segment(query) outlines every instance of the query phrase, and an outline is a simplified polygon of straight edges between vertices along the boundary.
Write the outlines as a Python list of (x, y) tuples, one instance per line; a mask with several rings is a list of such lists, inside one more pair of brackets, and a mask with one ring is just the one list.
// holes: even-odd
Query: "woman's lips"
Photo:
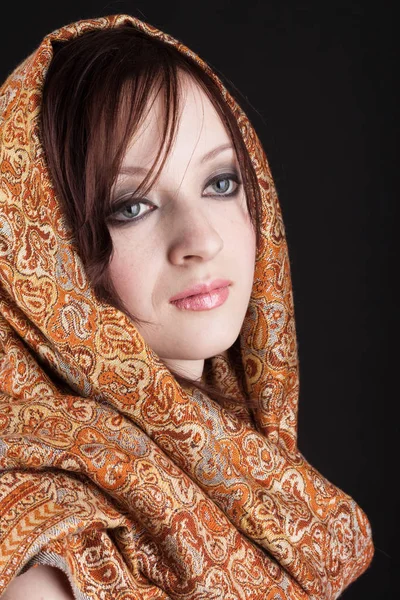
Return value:
[(228, 297), (229, 293), (229, 287), (225, 287), (221, 288), (218, 288), (206, 293), (186, 297), (172, 302), (179, 309), (196, 311), (209, 310), (222, 305)]
[(215, 280), (209, 284), (198, 284), (176, 295), (170, 299), (170, 302), (178, 308), (182, 310), (187, 310), (200, 311), (213, 309), (223, 304), (227, 299), (229, 295), (229, 287), (232, 281), (222, 280)]

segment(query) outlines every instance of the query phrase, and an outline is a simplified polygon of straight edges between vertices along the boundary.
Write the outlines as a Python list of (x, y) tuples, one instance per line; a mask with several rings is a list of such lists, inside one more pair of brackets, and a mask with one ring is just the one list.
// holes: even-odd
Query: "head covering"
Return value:
[[(369, 522), (354, 500), (329, 482), (307, 462), (296, 447), (298, 372), (293, 303), (286, 242), (277, 197), (263, 150), (246, 116), (205, 63), (181, 43), (145, 23), (124, 14), (74, 23), (51, 33), (9, 77), (0, 90), (0, 351), (0, 593), (18, 573), (36, 563), (58, 566), (68, 575), (76, 598), (135, 599), (333, 599), (368, 567), (373, 554)], [(212, 75), (239, 124), (258, 179), (262, 197), (262, 232), (256, 258), (254, 284), (236, 354), (211, 358), (211, 379), (221, 392), (242, 401), (243, 410), (229, 404), (223, 406), (196, 388), (183, 388), (145, 342), (129, 318), (115, 308), (95, 298), (49, 177), (40, 137), (40, 114), (43, 82), (52, 56), (52, 41), (71, 39), (90, 30), (116, 27), (128, 24), (173, 46)]]

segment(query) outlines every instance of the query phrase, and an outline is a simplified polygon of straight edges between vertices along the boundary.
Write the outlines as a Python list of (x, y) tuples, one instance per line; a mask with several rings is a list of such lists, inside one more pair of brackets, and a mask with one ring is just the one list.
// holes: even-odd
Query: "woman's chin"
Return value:
[(226, 336), (226, 335), (217, 340), (204, 340), (196, 338), (189, 340), (185, 340), (175, 346), (174, 350), (162, 349), (158, 352), (159, 356), (163, 356), (163, 358), (171, 360), (188, 361), (196, 361), (203, 360), (222, 354), (226, 354), (226, 352), (233, 344), (237, 338), (237, 333), (236, 335)]

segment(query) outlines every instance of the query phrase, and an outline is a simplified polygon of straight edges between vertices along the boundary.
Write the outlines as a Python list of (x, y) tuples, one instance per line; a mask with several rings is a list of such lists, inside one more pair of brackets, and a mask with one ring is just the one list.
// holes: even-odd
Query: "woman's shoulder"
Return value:
[(73, 600), (74, 598), (71, 587), (65, 574), (59, 569), (53, 567), (42, 565), (38, 565), (27, 570), (24, 574), (20, 575), (13, 580), (1, 597), (1, 600), (25, 600), (29, 597), (29, 600)]

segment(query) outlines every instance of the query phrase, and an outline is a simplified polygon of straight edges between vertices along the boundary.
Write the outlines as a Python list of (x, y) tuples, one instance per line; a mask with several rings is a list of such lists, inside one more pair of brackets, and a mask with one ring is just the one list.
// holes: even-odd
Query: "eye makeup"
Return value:
[[(146, 198), (136, 197), (134, 191), (121, 195), (119, 199), (113, 202), (110, 208), (110, 212), (107, 217), (107, 221), (110, 226), (121, 226), (130, 223), (136, 223), (147, 217), (150, 213), (159, 208), (156, 204)], [(220, 199), (230, 199), (236, 197), (241, 190), (242, 182), (236, 169), (228, 166), (228, 170), (213, 174), (204, 185), (202, 197)], [(205, 192), (210, 188), (221, 182), (225, 183), (228, 182), (228, 186), (224, 185), (218, 189), (214, 188), (214, 192)], [(140, 207), (147, 207), (147, 209), (140, 209)]]

